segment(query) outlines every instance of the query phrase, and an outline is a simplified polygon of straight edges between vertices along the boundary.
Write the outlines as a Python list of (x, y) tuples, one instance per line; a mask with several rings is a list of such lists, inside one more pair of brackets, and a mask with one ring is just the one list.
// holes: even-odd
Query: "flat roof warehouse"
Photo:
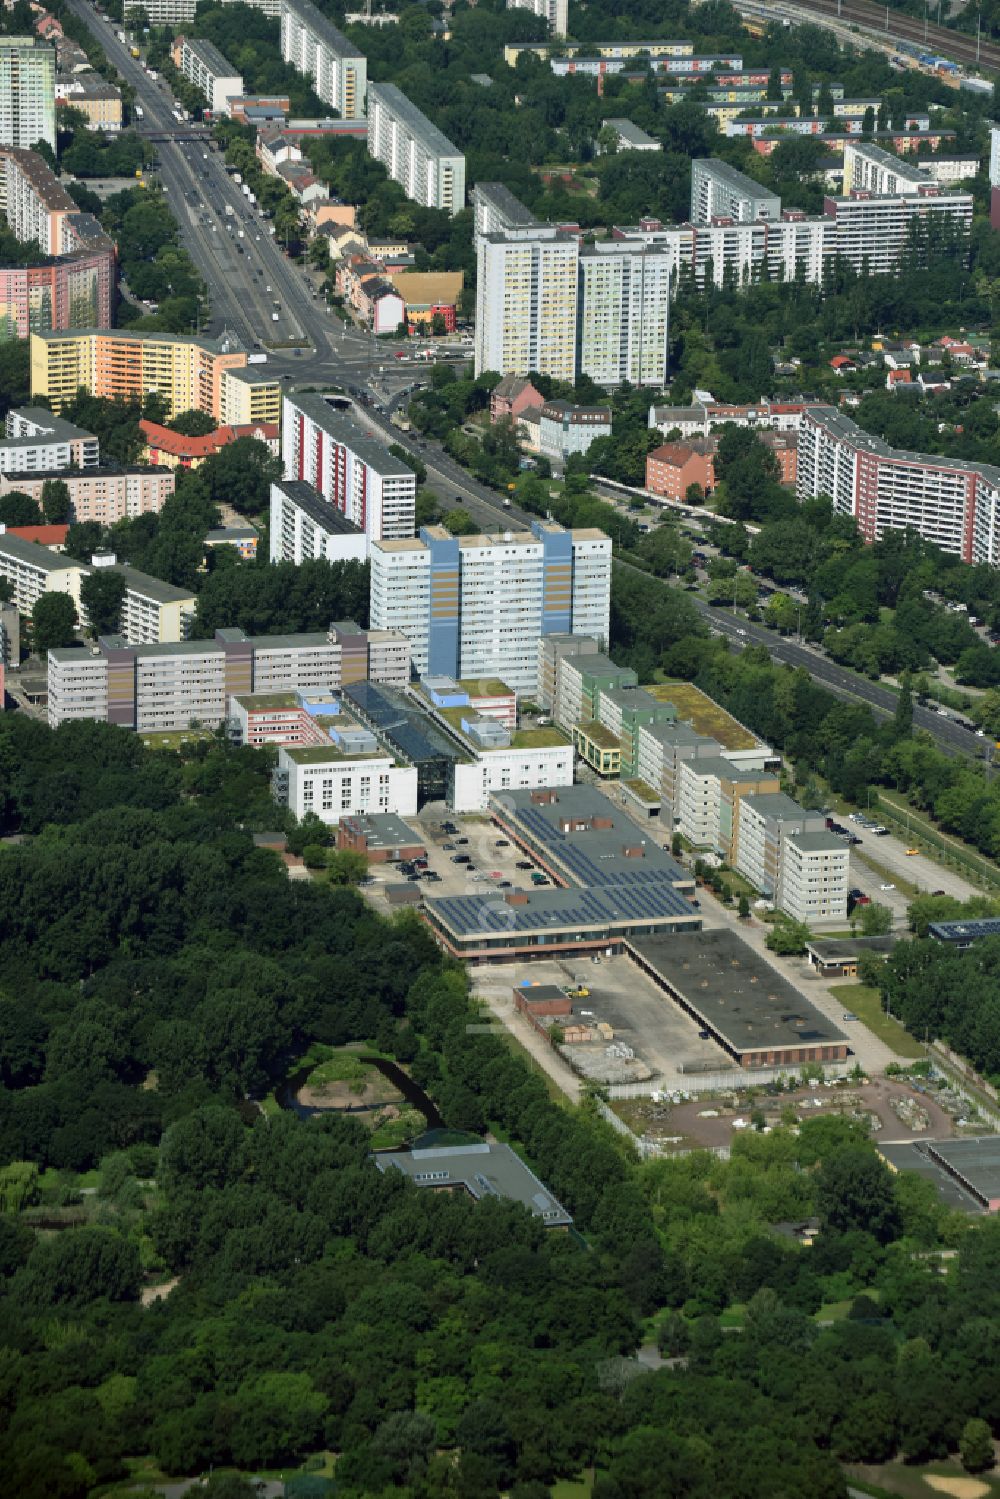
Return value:
[(743, 1067), (797, 1066), (807, 1062), (831, 1062), (848, 1057), (848, 1039), (813, 1005), (738, 936), (722, 929), (688, 934), (678, 932), (667, 937), (630, 936), (624, 940), (625, 951), (652, 980), (711, 1033), (715, 1040)]

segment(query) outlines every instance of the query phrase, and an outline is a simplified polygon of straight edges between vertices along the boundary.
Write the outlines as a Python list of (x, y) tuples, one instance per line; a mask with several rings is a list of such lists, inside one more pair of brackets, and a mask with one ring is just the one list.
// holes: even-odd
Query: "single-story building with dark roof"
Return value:
[(691, 933), (678, 932), (668, 937), (630, 935), (623, 943), (624, 951), (649, 978), (697, 1021), (742, 1068), (795, 1067), (808, 1063), (840, 1062), (849, 1055), (848, 1039), (825, 1016), (742, 938), (724, 929)]

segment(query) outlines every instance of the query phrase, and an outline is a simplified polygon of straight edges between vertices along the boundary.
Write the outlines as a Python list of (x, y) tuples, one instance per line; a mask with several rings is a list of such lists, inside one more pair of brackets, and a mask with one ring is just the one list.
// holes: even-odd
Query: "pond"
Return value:
[[(356, 1058), (359, 1063), (373, 1067), (394, 1086), (410, 1106), (420, 1111), (426, 1119), (428, 1129), (443, 1128), (443, 1120), (427, 1095), (397, 1063), (386, 1058), (358, 1053)], [(301, 1103), (297, 1096), (319, 1063), (315, 1063), (297, 1070), (275, 1089), (275, 1099), (281, 1108), (294, 1112), (301, 1118), (308, 1118), (318, 1114), (345, 1111), (334, 1106), (314, 1106)]]

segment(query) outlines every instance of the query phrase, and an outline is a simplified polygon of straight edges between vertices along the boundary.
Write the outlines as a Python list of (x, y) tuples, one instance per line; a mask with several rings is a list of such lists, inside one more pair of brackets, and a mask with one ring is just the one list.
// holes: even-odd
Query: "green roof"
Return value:
[(622, 741), (610, 729), (596, 720), (592, 720), (576, 725), (577, 733), (589, 740), (601, 749), (609, 750), (620, 749)]
[(330, 746), (281, 746), (288, 758), (298, 765), (319, 765), (337, 761), (354, 761), (379, 758), (393, 758), (390, 751), (380, 749), (364, 752), (346, 752), (341, 750), (331, 741)]
[(520, 729), (513, 732), (511, 739), (511, 747), (517, 749), (529, 749), (562, 746), (570, 744), (568, 738), (557, 728), (553, 726)]
[(515, 691), (499, 678), (471, 678), (459, 680), (458, 686), (472, 698), (483, 697), (503, 696), (511, 694)]

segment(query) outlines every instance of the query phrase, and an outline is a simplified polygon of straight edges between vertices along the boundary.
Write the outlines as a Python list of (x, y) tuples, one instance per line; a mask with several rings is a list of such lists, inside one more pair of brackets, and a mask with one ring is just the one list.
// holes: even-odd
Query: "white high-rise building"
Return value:
[(284, 396), (282, 415), (282, 460), (285, 480), (304, 480), (370, 540), (411, 538), (414, 534), (416, 477), (413, 471), (381, 443), (367, 436), (341, 412), (336, 410), (319, 394)]
[(612, 386), (627, 381), (637, 385), (662, 385), (666, 383), (668, 363), (669, 306), (671, 290), (671, 255), (663, 248), (632, 240), (610, 240), (581, 250), (579, 260), (579, 370), (602, 386)]
[(421, 111), (394, 84), (380, 83), (368, 87), (368, 150), (373, 157), (384, 164), (390, 177), (401, 185), (409, 198), (425, 207), (437, 208), (455, 214), (465, 207), (465, 157)]
[(974, 201), (971, 194), (943, 191), (934, 183), (889, 194), (860, 193), (827, 201), (827, 214), (832, 217), (836, 226), (836, 254), (860, 274), (875, 275), (897, 273), (919, 227), (932, 234), (936, 230), (950, 232), (954, 238), (956, 259), (967, 260)]
[(332, 107), (343, 119), (364, 119), (367, 82), (367, 59), (309, 0), (280, 0), (281, 55), (283, 59), (312, 80), (314, 90), (321, 100)]
[(548, 22), (551, 34), (556, 37), (563, 37), (567, 34), (568, 24), (568, 0), (507, 0), (507, 10), (524, 9), (537, 16), (541, 16)]
[(535, 522), (530, 532), (454, 537), (441, 526), (426, 527), (415, 540), (373, 542), (371, 549), (371, 629), (388, 629), (404, 634), (410, 643), (416, 673), (462, 679), (498, 677), (517, 691), (535, 691), (538, 671), (538, 641), (544, 635), (573, 633), (608, 639), (610, 605), (611, 541), (597, 529), (567, 530), (553, 523)]
[(507, 375), (535, 372), (571, 382), (576, 378), (577, 307), (580, 248), (576, 237), (547, 226), (528, 226), (494, 234), (483, 234), (477, 241), (477, 298), (475, 344), (475, 373), (491, 370)]
[(991, 125), (990, 132), (989, 179), (991, 187), (1000, 186), (1000, 125)]
[(915, 191), (935, 180), (915, 161), (907, 161), (890, 153), (870, 142), (845, 142), (844, 155), (843, 192), (845, 196), (855, 191), (865, 191), (880, 196), (886, 196)]
[(55, 49), (30, 36), (2, 36), (0, 40), (0, 145), (30, 148), (43, 139), (54, 152), (56, 143), (55, 118)]

